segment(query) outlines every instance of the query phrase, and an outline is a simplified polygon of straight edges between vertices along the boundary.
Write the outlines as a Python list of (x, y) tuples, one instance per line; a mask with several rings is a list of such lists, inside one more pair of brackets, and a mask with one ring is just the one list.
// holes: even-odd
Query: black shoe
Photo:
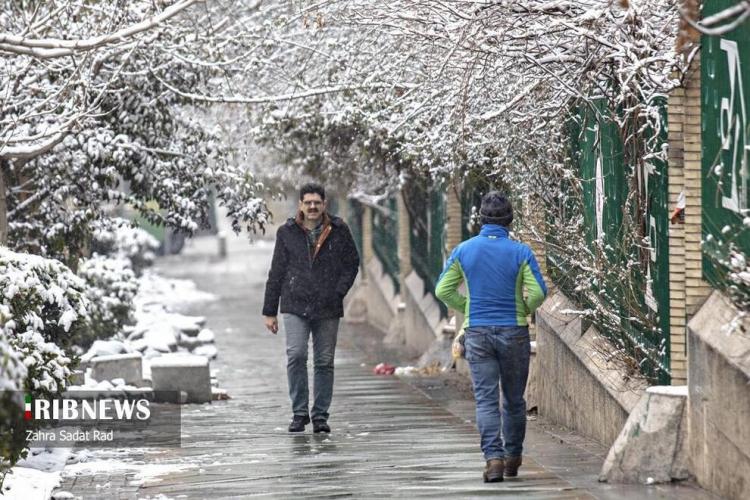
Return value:
[(315, 433), (319, 433), (323, 432), (326, 433), (330, 433), (331, 431), (330, 427), (325, 420), (316, 420), (314, 421), (313, 422), (313, 432)]
[(309, 416), (294, 415), (292, 420), (288, 428), (288, 432), (304, 432), (306, 425), (310, 423)]

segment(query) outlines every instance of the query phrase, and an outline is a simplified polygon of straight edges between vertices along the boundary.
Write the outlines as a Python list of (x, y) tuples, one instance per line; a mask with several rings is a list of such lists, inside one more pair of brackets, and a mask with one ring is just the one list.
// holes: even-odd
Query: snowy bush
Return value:
[(5, 471), (23, 456), (27, 440), (23, 429), (23, 401), (18, 401), (23, 392), (42, 398), (51, 396), (65, 389), (70, 372), (71, 360), (61, 347), (69, 344), (70, 340), (85, 330), (87, 300), (84, 294), (85, 283), (58, 261), (0, 248), (0, 388), (3, 392), (0, 398), (0, 481)]
[(0, 327), (0, 391), (20, 391), (23, 385), (26, 375), (26, 369), (20, 355), (11, 345), (4, 329)]
[(95, 254), (91, 258), (79, 260), (78, 274), (87, 283), (86, 296), (89, 300), (88, 312), (89, 320), (86, 337), (75, 342), (85, 349), (96, 339), (108, 338), (121, 331), (122, 327), (133, 322), (134, 299), (138, 291), (139, 285), (134, 272), (130, 267), (130, 262), (123, 259), (114, 259)]
[(138, 277), (143, 269), (153, 264), (155, 257), (155, 252), (159, 247), (159, 241), (144, 230), (133, 226), (130, 222), (123, 219), (114, 219), (108, 225), (101, 224), (94, 230), (92, 248), (95, 253), (113, 257), (117, 259), (127, 259), (132, 270)]
[(64, 353), (63, 348), (70, 345), (72, 339), (85, 333), (88, 300), (85, 296), (85, 283), (60, 262), (32, 255), (13, 252), (0, 247), (0, 316), (9, 344), (20, 356), (26, 369), (26, 377), (22, 389), (35, 394), (46, 395), (56, 393), (65, 387), (71, 361)]
[(5, 472), (20, 458), (25, 446), (25, 441), (19, 437), (19, 433), (15, 431), (16, 423), (22, 421), (23, 402), (20, 392), (12, 392), (22, 390), (26, 376), (26, 371), (21, 354), (12, 347), (4, 329), (0, 327), (0, 486)]

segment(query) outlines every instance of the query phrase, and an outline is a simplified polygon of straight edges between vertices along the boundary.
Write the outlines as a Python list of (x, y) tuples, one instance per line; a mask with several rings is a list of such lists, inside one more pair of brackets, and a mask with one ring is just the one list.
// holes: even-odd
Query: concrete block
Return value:
[(377, 257), (373, 257), (368, 263), (366, 267), (367, 277), (368, 282), (374, 290), (378, 290), (387, 303), (391, 310), (391, 316), (396, 314), (396, 305), (393, 300), (396, 294), (395, 286), (391, 277), (384, 272), (383, 266)]
[(427, 296), (431, 300), (427, 303), (427, 307), (422, 311), (428, 324), (430, 325), (433, 330), (438, 331), (438, 325), (440, 324), (441, 318), (440, 309), (436, 299), (429, 294)]
[(120, 354), (130, 352), (129, 347), (123, 342), (116, 340), (96, 340), (85, 354), (81, 358), (82, 364), (86, 365), (88, 363), (94, 358), (98, 356), (102, 356)]
[(181, 331), (168, 324), (159, 324), (154, 326), (144, 333), (143, 339), (147, 344), (149, 348), (161, 352), (166, 353), (176, 351)]
[(229, 395), (227, 390), (226, 389), (214, 388), (216, 387), (212, 388), (212, 394), (213, 400), (228, 400), (232, 398)]
[(745, 334), (727, 329), (729, 325), (744, 326), (745, 331), (750, 331), (750, 318), (740, 316), (740, 311), (736, 309), (724, 295), (716, 290), (698, 311), (688, 324), (689, 444), (692, 472), (701, 486), (724, 497), (732, 499), (750, 499), (750, 421), (747, 417), (750, 413), (750, 338)]
[(208, 358), (202, 356), (182, 354), (167, 354), (151, 360), (151, 377), (154, 391), (183, 391), (187, 393), (187, 403), (202, 403), (211, 401), (211, 378)]
[(206, 345), (201, 345), (192, 350), (192, 354), (203, 356), (209, 359), (215, 359), (218, 355), (218, 350), (214, 345), (210, 344), (204, 344)]
[(524, 396), (527, 406), (527, 411), (531, 410), (534, 408), (538, 408), (537, 395), (537, 371), (538, 373), (537, 364), (538, 364), (536, 355), (537, 345), (536, 341), (531, 341), (531, 353), (530, 360), (528, 381)]
[(119, 354), (95, 357), (91, 361), (91, 376), (94, 380), (101, 381), (108, 381), (119, 378), (124, 380), (126, 384), (135, 385), (140, 385), (142, 380), (142, 354), (136, 353)]
[(365, 301), (366, 307), (367, 323), (384, 332), (387, 332), (396, 314), (397, 305), (400, 300), (395, 297), (392, 282), (389, 287), (383, 288), (382, 285), (389, 283), (382, 280), (382, 266), (377, 257), (373, 257), (367, 265), (366, 286), (362, 287), (362, 292), (358, 291), (358, 297)]
[(146, 399), (150, 401), (156, 400), (152, 389), (148, 387), (133, 388), (132, 386), (120, 387), (88, 387), (76, 386), (63, 392), (63, 397), (67, 399), (85, 400), (106, 399), (124, 399), (129, 400)]
[(202, 345), (215, 343), (215, 335), (213, 331), (207, 328), (203, 328), (197, 335), (188, 334), (183, 331), (180, 332), (178, 345), (192, 350)]
[(192, 336), (185, 334), (183, 331), (180, 335), (180, 339), (178, 343), (179, 346), (184, 348), (191, 349), (195, 348), (203, 344), (198, 338), (197, 336)]
[(686, 410), (688, 390), (686, 386), (656, 386), (648, 388), (631, 413), (620, 434), (610, 449), (600, 475), (600, 481), (619, 483), (635, 483), (648, 484), (669, 482), (688, 478), (686, 433), (687, 435)]
[(359, 274), (352, 288), (344, 299), (344, 315), (347, 322), (360, 324), (367, 322), (368, 300), (368, 291), (369, 285), (367, 280), (362, 279)]
[(74, 370), (71, 376), (69, 385), (78, 386), (85, 384), (85, 374), (84, 370)]
[(138, 338), (137, 340), (129, 341), (128, 343), (131, 348), (135, 351), (143, 353), (149, 346), (147, 341), (142, 338)]
[(392, 320), (383, 342), (387, 345), (392, 346), (402, 346), (405, 342), (405, 331), (404, 320), (406, 305), (404, 302), (399, 302), (396, 315)]
[(183, 404), (189, 403), (188, 398), (188, 393), (185, 391), (163, 391), (159, 392), (155, 392), (154, 395), (156, 402), (162, 403)]
[(196, 338), (202, 343), (205, 344), (214, 343), (215, 339), (215, 335), (213, 331), (207, 328), (203, 328), (198, 334)]
[(403, 299), (405, 306), (403, 317), (405, 348), (410, 354), (419, 355), (428, 350), (437, 337), (441, 336), (443, 322), (439, 321), (437, 325), (430, 324), (424, 313), (420, 304), (424, 297), (422, 281), (413, 270), (405, 279), (407, 285), (403, 295)]
[(188, 335), (194, 336), (198, 334), (206, 322), (206, 318), (203, 316), (190, 316), (177, 313), (170, 313), (168, 316), (169, 323), (182, 332)]
[(582, 333), (582, 322), (574, 304), (558, 291), (547, 298), (536, 314), (537, 348), (534, 387), (539, 414), (549, 421), (572, 429), (608, 447), (613, 444), (626, 421), (631, 410), (637, 403), (642, 392), (648, 384), (642, 379), (634, 376), (621, 360), (604, 355), (617, 350), (592, 327)]
[(423, 282), (416, 272), (411, 272), (406, 276), (405, 281), (408, 290), (416, 300), (420, 300), (424, 294), (424, 286)]

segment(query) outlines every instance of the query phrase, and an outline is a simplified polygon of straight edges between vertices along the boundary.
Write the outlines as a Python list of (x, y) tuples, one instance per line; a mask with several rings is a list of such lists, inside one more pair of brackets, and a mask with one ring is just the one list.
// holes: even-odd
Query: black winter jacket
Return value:
[(281, 301), (280, 313), (291, 313), (307, 319), (320, 319), (339, 318), (343, 316), (343, 299), (353, 283), (359, 269), (359, 256), (348, 226), (338, 217), (330, 216), (331, 230), (313, 260), (309, 250), (306, 232), (292, 217), (278, 229), (271, 267), (266, 284), (263, 316), (276, 316)]

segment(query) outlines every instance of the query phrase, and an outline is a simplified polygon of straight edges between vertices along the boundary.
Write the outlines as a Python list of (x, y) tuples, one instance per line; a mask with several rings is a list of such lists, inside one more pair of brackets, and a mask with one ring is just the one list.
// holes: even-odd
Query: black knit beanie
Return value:
[(509, 227), (513, 220), (513, 209), (511, 204), (505, 195), (497, 191), (491, 191), (483, 197), (480, 210), (480, 221), (482, 225), (487, 224), (494, 224)]

